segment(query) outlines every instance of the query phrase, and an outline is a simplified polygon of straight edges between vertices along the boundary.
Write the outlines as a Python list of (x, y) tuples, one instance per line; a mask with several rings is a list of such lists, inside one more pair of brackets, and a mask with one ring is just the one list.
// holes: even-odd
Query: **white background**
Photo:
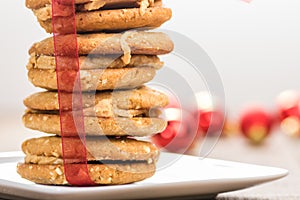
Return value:
[[(236, 116), (240, 109), (247, 103), (257, 102), (272, 109), (276, 95), (286, 89), (300, 89), (300, 0), (255, 0), (249, 4), (239, 0), (165, 0), (165, 5), (173, 9), (173, 17), (171, 21), (165, 24), (163, 28), (172, 30), (182, 33), (191, 38), (204, 48), (214, 62), (222, 78), (225, 87), (227, 108), (232, 116)], [(2, 1), (0, 9), (0, 35), (0, 54), (1, 58), (0, 89), (1, 93), (0, 104), (0, 125), (3, 144), (1, 148), (10, 150), (18, 148), (23, 139), (30, 136), (32, 132), (23, 128), (20, 119), (24, 110), (22, 99), (35, 91), (34, 87), (28, 82), (25, 68), (28, 58), (27, 52), (32, 43), (40, 40), (47, 35), (39, 26), (30, 10), (25, 7), (24, 0)]]

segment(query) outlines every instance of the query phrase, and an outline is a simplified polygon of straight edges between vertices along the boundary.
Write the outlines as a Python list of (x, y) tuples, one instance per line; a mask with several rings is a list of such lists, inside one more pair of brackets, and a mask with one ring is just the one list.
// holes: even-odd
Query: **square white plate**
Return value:
[(281, 178), (287, 175), (288, 171), (283, 169), (253, 165), (239, 163), (233, 162), (188, 156), (168, 153), (162, 153), (158, 165), (156, 174), (151, 178), (144, 181), (128, 185), (114, 186), (80, 187), (50, 186), (38, 185), (22, 179), (16, 172), (16, 164), (23, 161), (23, 154), (20, 152), (6, 152), (0, 154), (0, 197), (6, 198), (39, 199), (60, 199), (64, 200), (73, 199), (82, 199), (87, 200), (98, 199), (150, 199), (180, 197), (187, 196), (201, 198), (213, 197), (219, 193), (242, 189)]

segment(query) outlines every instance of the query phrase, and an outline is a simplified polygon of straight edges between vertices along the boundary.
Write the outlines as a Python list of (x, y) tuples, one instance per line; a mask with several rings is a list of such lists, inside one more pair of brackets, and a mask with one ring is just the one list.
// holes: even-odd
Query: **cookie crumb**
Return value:
[(112, 183), (112, 178), (110, 177), (107, 179), (108, 183)]
[(147, 146), (145, 146), (143, 147), (146, 153), (150, 153), (151, 151), (151, 149)]
[(43, 116), (43, 121), (47, 121), (48, 120), (48, 116)]
[(59, 154), (56, 152), (52, 152), (52, 155), (56, 157), (59, 157)]
[(153, 159), (151, 158), (150, 157), (147, 161), (148, 164), (152, 164), (153, 163)]
[(105, 80), (102, 80), (102, 85), (103, 85), (107, 84), (108, 80), (107, 79), (103, 79)]
[(63, 173), (60, 168), (56, 168), (55, 171), (58, 175), (62, 175)]

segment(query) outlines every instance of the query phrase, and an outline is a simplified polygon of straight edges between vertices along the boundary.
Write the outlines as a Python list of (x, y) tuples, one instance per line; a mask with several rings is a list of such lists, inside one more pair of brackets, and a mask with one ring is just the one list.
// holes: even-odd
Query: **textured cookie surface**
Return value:
[[(84, 12), (98, 10), (118, 9), (135, 8), (140, 8), (140, 14), (144, 14), (147, 8), (150, 7), (158, 6), (162, 7), (162, 1), (160, 0), (156, 1), (152, 0), (113, 0), (115, 1), (107, 0), (94, 0), (81, 4), (76, 4), (78, 2), (75, 2), (75, 8), (76, 13), (80, 12)], [(45, 6), (32, 8), (32, 10), (38, 19), (44, 21), (52, 18), (52, 5), (50, 4), (46, 4), (44, 5)], [(29, 8), (32, 5), (28, 5)]]
[[(83, 91), (106, 90), (123, 89), (127, 89), (139, 87), (153, 79), (156, 73), (156, 69), (149, 67), (143, 67), (139, 68), (128, 68), (97, 70), (80, 70), (81, 88)], [(28, 76), (29, 80), (34, 86), (50, 90), (57, 90), (57, 78), (55, 70), (48, 70), (32, 69), (28, 71)], [(61, 83), (60, 88), (62, 91), (73, 92), (73, 85), (66, 79), (65, 82)], [(65, 72), (65, 71), (61, 73), (77, 73), (72, 71)]]
[[(119, 90), (106, 92), (88, 93), (83, 93), (82, 96), (83, 107), (87, 112), (92, 111), (96, 112), (96, 116), (103, 117), (107, 117), (118, 116), (118, 110), (124, 110), (125, 113), (127, 109), (128, 110), (148, 110), (155, 107), (163, 107), (167, 106), (168, 102), (168, 96), (158, 91), (151, 89), (147, 87), (136, 88), (138, 89), (126, 90)], [(28, 97), (24, 101), (24, 105), (29, 108), (33, 110), (48, 111), (54, 111), (59, 110), (58, 93), (56, 92), (46, 91), (48, 92), (42, 92), (36, 93)], [(64, 105), (70, 105), (70, 107), (65, 107), (66, 110), (72, 110), (71, 106), (72, 104), (72, 94), (65, 94), (66, 98), (63, 99), (69, 99), (70, 103), (64, 103)]]
[[(111, 56), (93, 55), (88, 56), (83, 56), (79, 57), (80, 69), (84, 70), (99, 69), (118, 68), (122, 68), (129, 67), (127, 68), (138, 67), (151, 67), (156, 69), (160, 69), (163, 65), (163, 64), (157, 56), (134, 55), (131, 58), (128, 64), (124, 63), (121, 57), (110, 55)], [(32, 54), (27, 65), (27, 70), (34, 69), (45, 69), (47, 70), (52, 69), (52, 70), (56, 68), (55, 56), (36, 56)], [(66, 63), (71, 62), (74, 60), (68, 57), (62, 57), (63, 61), (60, 62)]]
[[(78, 32), (92, 32), (113, 31), (126, 30), (138, 28), (153, 28), (161, 26), (165, 22), (169, 20), (172, 16), (172, 12), (170, 8), (156, 7), (150, 7), (141, 12), (140, 8), (136, 8), (113, 10), (104, 10), (98, 11), (82, 12), (76, 13), (76, 27)], [(52, 21), (51, 19), (44, 21), (40, 19), (39, 20), (40, 25), (49, 33), (53, 33), (52, 26)], [(63, 32), (65, 27), (56, 26), (56, 32)], [(48, 17), (42, 18), (44, 19)]]
[[(135, 32), (120, 34), (103, 34), (105, 33), (77, 35), (78, 49), (79, 55), (98, 54), (116, 54), (123, 55), (126, 51), (128, 54), (128, 50), (131, 54), (148, 55), (157, 55), (166, 54), (170, 53), (173, 49), (174, 45), (170, 38), (166, 34), (158, 32)], [(44, 40), (33, 45), (29, 51), (29, 54), (42, 55), (54, 55), (54, 49), (53, 36)], [(63, 52), (67, 52), (66, 54), (71, 51), (70, 46), (64, 45), (62, 41), (62, 43), (57, 44), (57, 49), (61, 49)], [(74, 37), (71, 35), (66, 35), (58, 37), (63, 41), (68, 41)], [(125, 47), (129, 46), (129, 50)]]
[[(149, 0), (105, 0), (75, 0), (74, 3), (78, 6), (77, 4), (92, 4), (92, 3), (101, 5), (102, 3), (103, 7), (104, 8), (111, 8), (130, 7), (140, 7), (143, 2), (150, 5), (150, 6), (159, 1)], [(48, 5), (50, 6), (52, 4), (52, 0), (26, 0), (26, 5), (27, 7), (32, 9), (36, 9), (44, 7)]]
[[(86, 134), (90, 136), (104, 136), (102, 135), (111, 136), (127, 136), (125, 135), (134, 136), (147, 136), (155, 134), (164, 131), (167, 125), (167, 121), (159, 118), (148, 118), (144, 117), (126, 118), (122, 117), (118, 118), (117, 117), (113, 118), (88, 117), (84, 117), (85, 129)], [(59, 115), (47, 114), (34, 114), (28, 113), (23, 116), (23, 122), (26, 127), (31, 129), (36, 130), (47, 133), (60, 135), (60, 119)], [(65, 119), (66, 123), (69, 123), (70, 127), (69, 129), (65, 128), (65, 133), (71, 136), (75, 134), (74, 131), (74, 125), (76, 127), (73, 121), (72, 122), (73, 118), (69, 117), (71, 118)]]
[[(155, 164), (139, 163), (132, 163), (130, 164), (88, 164), (88, 169), (91, 180), (98, 184), (104, 185), (121, 184), (125, 184), (140, 181), (150, 177), (155, 173)], [(25, 164), (19, 163), (17, 167), (17, 172), (24, 178), (33, 182), (41, 184), (58, 185), (69, 185), (65, 177), (63, 165), (47, 165), (29, 164)]]
[[(63, 158), (59, 158), (52, 156), (44, 156), (30, 155), (26, 155), (24, 161), (25, 159), (25, 163), (30, 164), (50, 165), (55, 164), (59, 164), (63, 165), (64, 161), (63, 162)], [(149, 157), (147, 161), (126, 161), (114, 160), (116, 161), (108, 160), (94, 161), (90, 161), (90, 163), (98, 163), (105, 164), (120, 163), (141, 162), (151, 164), (157, 161), (155, 161), (150, 158)]]
[[(157, 148), (152, 144), (148, 142), (133, 139), (119, 138), (121, 139), (102, 137), (98, 137), (96, 138), (87, 138), (86, 142), (87, 156), (87, 161), (144, 161), (148, 163), (156, 162), (159, 156), (159, 152)], [(22, 144), (22, 148), (23, 152), (27, 155), (32, 155), (50, 157), (62, 158), (62, 141), (61, 137), (52, 136), (48, 137), (34, 138), (26, 141)], [(78, 159), (78, 153), (83, 151), (82, 141), (80, 139), (72, 138), (65, 138), (64, 140), (66, 145), (72, 145), (72, 147), (68, 149), (68, 159), (72, 159), (72, 163), (76, 163), (76, 159)]]

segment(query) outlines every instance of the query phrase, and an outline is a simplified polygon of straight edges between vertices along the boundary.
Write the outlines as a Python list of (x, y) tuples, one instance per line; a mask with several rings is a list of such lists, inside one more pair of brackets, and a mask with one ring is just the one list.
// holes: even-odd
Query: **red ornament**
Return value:
[(281, 121), (289, 117), (300, 117), (299, 102), (300, 104), (300, 94), (296, 91), (292, 90), (288, 90), (283, 92), (277, 97), (277, 104), (279, 111), (279, 120)]
[(167, 108), (165, 108), (164, 113), (165, 117), (168, 122), (168, 126), (167, 126), (166, 130), (161, 133), (152, 136), (152, 140), (159, 148), (163, 148), (171, 152), (184, 153), (189, 150), (196, 136), (196, 128), (193, 129), (194, 120), (192, 116), (188, 111), (181, 109), (178, 102), (171, 100), (171, 102)]
[(270, 134), (273, 122), (272, 116), (262, 108), (256, 107), (251, 107), (244, 111), (240, 119), (240, 129), (243, 135), (247, 137), (252, 142), (257, 144), (260, 143)]
[(199, 115), (198, 133), (206, 135), (213, 135), (223, 130), (224, 114), (223, 112), (216, 110), (202, 110), (198, 111)]
[(199, 119), (198, 122), (198, 136), (205, 135), (213, 135), (220, 132), (223, 128), (225, 115), (223, 111), (222, 110), (217, 108), (214, 104), (213, 99), (209, 93), (207, 92), (201, 92), (196, 94), (196, 96), (198, 104), (198, 109), (195, 113), (195, 117)]
[(288, 117), (283, 120), (282, 121), (280, 125), (282, 131), (286, 134), (293, 137), (299, 137), (300, 135), (300, 119), (298, 117), (292, 116), (290, 117)]
[(277, 100), (278, 112), (281, 130), (286, 134), (290, 136), (299, 136), (300, 134), (300, 108), (299, 104), (300, 100), (300, 96), (299, 92), (292, 90), (288, 90), (283, 92), (277, 97)]

